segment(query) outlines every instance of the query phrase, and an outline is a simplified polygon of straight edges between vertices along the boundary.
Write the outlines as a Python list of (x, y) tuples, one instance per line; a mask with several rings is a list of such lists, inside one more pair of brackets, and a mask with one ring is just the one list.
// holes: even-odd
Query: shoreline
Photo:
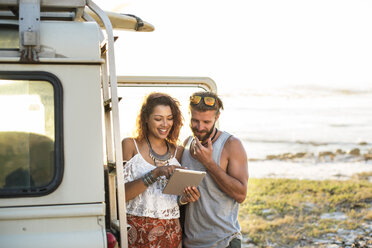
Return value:
[[(317, 180), (347, 180), (352, 178), (356, 174), (366, 172), (372, 172), (372, 162), (354, 162), (350, 163), (340, 162), (335, 162), (331, 163), (327, 162), (320, 163), (283, 161), (264, 161), (250, 161), (248, 164), (249, 178), (277, 178)], [(372, 177), (369, 177), (368, 181), (372, 182)]]

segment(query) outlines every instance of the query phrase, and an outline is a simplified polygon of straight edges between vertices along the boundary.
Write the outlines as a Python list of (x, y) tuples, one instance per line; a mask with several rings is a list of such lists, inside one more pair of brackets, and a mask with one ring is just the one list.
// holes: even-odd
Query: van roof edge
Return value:
[[(96, 14), (86, 6), (86, 0), (66, 0), (62, 1), (58, 0), (40, 0), (41, 13), (40, 14), (41, 19), (44, 20), (85, 21), (84, 16), (84, 12), (91, 16), (103, 28), (103, 24)], [(124, 14), (108, 11), (104, 11), (110, 19), (113, 29), (118, 30), (129, 30), (141, 32), (151, 32), (155, 29), (153, 25), (143, 20), (136, 16), (128, 14)], [(0, 3), (0, 19), (5, 19), (18, 20), (18, 16), (11, 10), (19, 5), (19, 0), (2, 0)]]
[[(40, 0), (40, 6), (44, 8), (82, 8), (86, 5), (86, 1), (84, 0), (62, 0), (64, 1), (58, 0)], [(8, 6), (18, 6), (19, 4), (19, 0), (2, 0), (0, 3), (0, 8)]]

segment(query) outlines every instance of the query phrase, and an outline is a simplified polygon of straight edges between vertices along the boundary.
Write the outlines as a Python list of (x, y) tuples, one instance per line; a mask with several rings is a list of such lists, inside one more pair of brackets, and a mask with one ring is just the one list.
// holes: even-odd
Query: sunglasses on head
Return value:
[(213, 97), (208, 96), (204, 96), (194, 95), (196, 96), (191, 96), (190, 98), (190, 102), (195, 105), (198, 105), (201, 101), (203, 99), (205, 105), (210, 106), (214, 106), (216, 102), (216, 99)]

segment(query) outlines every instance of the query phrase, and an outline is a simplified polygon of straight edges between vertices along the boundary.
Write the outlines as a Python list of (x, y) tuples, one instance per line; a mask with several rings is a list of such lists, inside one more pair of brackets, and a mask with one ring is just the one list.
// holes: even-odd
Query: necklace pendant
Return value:
[(157, 161), (158, 163), (157, 162), (158, 166), (165, 166), (169, 164), (168, 161)]
[(168, 163), (169, 165), (169, 162), (168, 162), (171, 157), (171, 154), (169, 145), (167, 141), (164, 142), (166, 142), (167, 150), (165, 154), (164, 155), (160, 155), (155, 152), (152, 148), (151, 144), (148, 138), (146, 137), (147, 142), (149, 147), (149, 155), (152, 160), (154, 160), (155, 166), (157, 166), (157, 162), (161, 163), (162, 164)]

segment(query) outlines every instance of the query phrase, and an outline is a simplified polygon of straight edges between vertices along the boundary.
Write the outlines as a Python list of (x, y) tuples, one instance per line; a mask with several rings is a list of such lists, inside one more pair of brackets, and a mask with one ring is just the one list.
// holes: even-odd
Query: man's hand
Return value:
[(208, 138), (206, 145), (207, 146), (203, 146), (197, 137), (195, 137), (195, 141), (193, 149), (193, 154), (196, 159), (200, 162), (208, 169), (208, 167), (214, 164), (213, 157), (212, 159), (213, 149), (212, 142), (210, 138)]
[(190, 152), (193, 153), (192, 156), (205, 166), (209, 174), (220, 189), (239, 203), (241, 203), (245, 200), (247, 192), (248, 174), (247, 156), (244, 148), (240, 140), (239, 140), (233, 136), (227, 140), (221, 154), (220, 165), (217, 165), (213, 160), (212, 156), (213, 148), (211, 139), (208, 139), (206, 148), (205, 148), (195, 136), (195, 142), (193, 148), (190, 148)]

